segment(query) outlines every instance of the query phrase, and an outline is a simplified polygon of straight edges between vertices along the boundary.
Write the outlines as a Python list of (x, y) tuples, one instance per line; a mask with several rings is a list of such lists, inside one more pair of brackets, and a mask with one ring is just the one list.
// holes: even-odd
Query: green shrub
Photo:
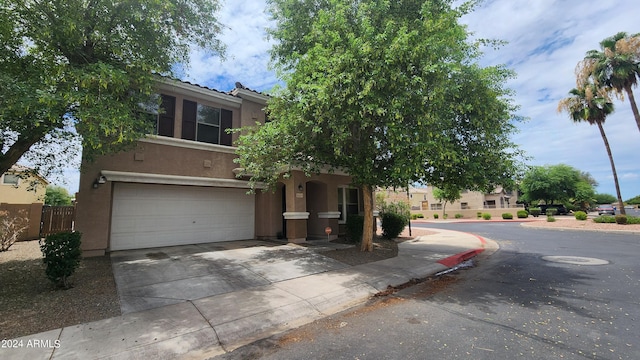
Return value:
[(513, 214), (511, 213), (503, 213), (502, 215), (502, 219), (508, 220), (513, 219)]
[(593, 219), (594, 222), (599, 223), (615, 223), (615, 217), (608, 215), (602, 215)]
[(640, 217), (634, 216), (629, 216), (628, 214), (627, 219), (627, 224), (640, 224)]
[(354, 243), (359, 243), (362, 239), (363, 231), (364, 217), (360, 215), (350, 215), (347, 217), (346, 228), (346, 233), (348, 240)]
[(616, 215), (615, 216), (615, 222), (620, 225), (626, 225), (628, 220), (626, 215), (620, 214)]
[(587, 214), (583, 211), (576, 211), (574, 214), (575, 218), (578, 220), (583, 220), (581, 221), (587, 220)]
[(463, 217), (463, 215), (459, 213), (457, 213), (454, 215), (456, 219), (464, 218)]
[(80, 247), (81, 241), (81, 232), (63, 232), (47, 236), (40, 244), (40, 247), (43, 254), (43, 261), (46, 267), (45, 272), (47, 277), (53, 282), (65, 288), (70, 288), (68, 278), (73, 274), (80, 263), (81, 257), (81, 251)]
[(418, 218), (424, 218), (424, 215), (421, 213), (417, 214), (418, 216)]
[(433, 215), (434, 217), (434, 219), (438, 219), (439, 217), (439, 216), (437, 213)]
[(382, 235), (384, 238), (391, 239), (398, 237), (400, 234), (408, 224), (408, 218), (402, 215), (390, 212), (382, 214)]
[(520, 218), (528, 218), (529, 214), (526, 210), (520, 210), (518, 211), (517, 212), (517, 217)]
[(418, 214), (411, 214), (411, 219), (414, 220), (418, 219)]
[(490, 220), (492, 216), (491, 215), (490, 213), (482, 213), (482, 218), (485, 220)]
[(555, 222), (556, 220), (554, 216), (552, 215), (547, 215), (547, 222)]
[(477, 212), (477, 218), (481, 218), (482, 216), (482, 212)]
[(557, 214), (558, 213), (558, 209), (556, 208), (547, 208), (546, 211), (546, 215), (549, 216), (553, 216)]
[(532, 216), (537, 217), (541, 214), (541, 209), (539, 208), (531, 208), (530, 207), (529, 212)]
[(447, 219), (448, 218), (448, 214), (446, 213), (444, 214), (443, 215), (443, 219)]

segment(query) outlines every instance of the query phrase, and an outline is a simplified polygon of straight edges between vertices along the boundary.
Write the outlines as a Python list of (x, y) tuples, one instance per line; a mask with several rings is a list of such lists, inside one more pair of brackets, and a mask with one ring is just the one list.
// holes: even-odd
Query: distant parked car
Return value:
[(554, 208), (557, 209), (557, 214), (560, 215), (564, 215), (568, 213), (567, 209), (564, 205), (560, 204), (556, 204), (546, 205), (542, 204), (537, 206), (541, 209), (541, 214), (546, 214), (546, 210), (550, 208)]
[(615, 215), (615, 211), (613, 207), (609, 205), (601, 205), (597, 207), (596, 210), (598, 213), (598, 215), (608, 214), (609, 215)]

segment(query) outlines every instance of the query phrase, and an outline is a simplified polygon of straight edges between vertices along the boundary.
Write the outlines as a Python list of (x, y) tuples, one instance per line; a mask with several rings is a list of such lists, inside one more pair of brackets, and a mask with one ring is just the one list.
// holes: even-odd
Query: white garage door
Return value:
[(254, 196), (246, 194), (247, 189), (185, 186), (122, 183), (114, 183), (110, 246), (110, 250), (119, 250), (225, 241), (247, 239), (254, 239)]

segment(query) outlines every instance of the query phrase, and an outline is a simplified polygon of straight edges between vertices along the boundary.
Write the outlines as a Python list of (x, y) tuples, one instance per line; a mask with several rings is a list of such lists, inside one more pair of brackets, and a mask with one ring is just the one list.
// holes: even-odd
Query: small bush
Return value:
[(615, 215), (615, 222), (620, 225), (626, 225), (628, 220), (626, 215), (618, 214), (619, 215)]
[(6, 251), (15, 243), (22, 232), (28, 228), (28, 219), (24, 211), (20, 211), (18, 215), (10, 216), (7, 211), (0, 211), (0, 252)]
[(558, 209), (556, 208), (547, 208), (546, 211), (546, 215), (549, 216), (553, 216), (557, 214), (558, 213)]
[(581, 221), (587, 220), (587, 214), (583, 211), (576, 211), (574, 214), (576, 220), (583, 220)]
[(418, 219), (418, 214), (411, 214), (411, 219), (414, 220)]
[(513, 214), (511, 213), (503, 213), (502, 215), (502, 219), (509, 220), (513, 219)]
[(529, 212), (532, 216), (537, 217), (541, 214), (541, 208), (531, 208), (530, 207)]
[(555, 222), (556, 220), (554, 216), (552, 215), (547, 215), (547, 222)]
[(482, 212), (477, 212), (477, 218), (481, 218), (482, 216)]
[(640, 217), (634, 216), (629, 216), (628, 214), (627, 219), (627, 224), (640, 224)]
[(392, 213), (384, 213), (382, 217), (382, 236), (387, 239), (392, 239), (398, 237), (407, 225), (408, 223), (408, 219), (400, 214)]
[(439, 217), (439, 215), (437, 214), (432, 215), (434, 216), (434, 219), (438, 219)]
[(360, 215), (350, 215), (347, 217), (346, 228), (346, 234), (349, 241), (355, 243), (359, 243), (362, 239), (363, 231), (364, 217)]
[(46, 267), (45, 271), (47, 278), (66, 289), (70, 287), (68, 277), (72, 275), (80, 264), (81, 256), (81, 251), (80, 247), (81, 241), (81, 233), (77, 232), (64, 232), (53, 234), (46, 237), (39, 245), (44, 256), (43, 261)]
[(463, 217), (463, 215), (459, 213), (457, 213), (454, 215), (456, 219), (464, 218)]
[(529, 214), (526, 210), (520, 210), (518, 211), (517, 212), (517, 217), (520, 218), (528, 218)]
[(490, 220), (492, 216), (491, 215), (490, 213), (482, 213), (482, 218), (485, 220)]
[(416, 217), (420, 218), (424, 218), (424, 215), (421, 213), (420, 213), (416, 215), (418, 216)]
[(608, 215), (602, 215), (593, 219), (594, 222), (599, 223), (615, 223), (615, 217)]
[(443, 216), (443, 219), (447, 219), (448, 218), (448, 214), (446, 212)]

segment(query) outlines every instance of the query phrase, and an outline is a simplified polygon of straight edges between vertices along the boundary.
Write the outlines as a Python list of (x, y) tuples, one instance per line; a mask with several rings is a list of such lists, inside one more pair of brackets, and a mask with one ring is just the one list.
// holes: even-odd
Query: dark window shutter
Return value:
[(158, 135), (163, 136), (174, 137), (175, 108), (176, 98), (171, 96), (162, 95), (162, 101), (161, 106), (163, 110), (163, 113), (159, 115), (158, 130)]
[(232, 110), (221, 109), (221, 124), (220, 145), (232, 146), (232, 134), (226, 132), (226, 129), (232, 128)]
[(182, 139), (191, 140), (195, 140), (196, 134), (197, 103), (189, 100), (184, 100), (183, 103), (182, 129)]

